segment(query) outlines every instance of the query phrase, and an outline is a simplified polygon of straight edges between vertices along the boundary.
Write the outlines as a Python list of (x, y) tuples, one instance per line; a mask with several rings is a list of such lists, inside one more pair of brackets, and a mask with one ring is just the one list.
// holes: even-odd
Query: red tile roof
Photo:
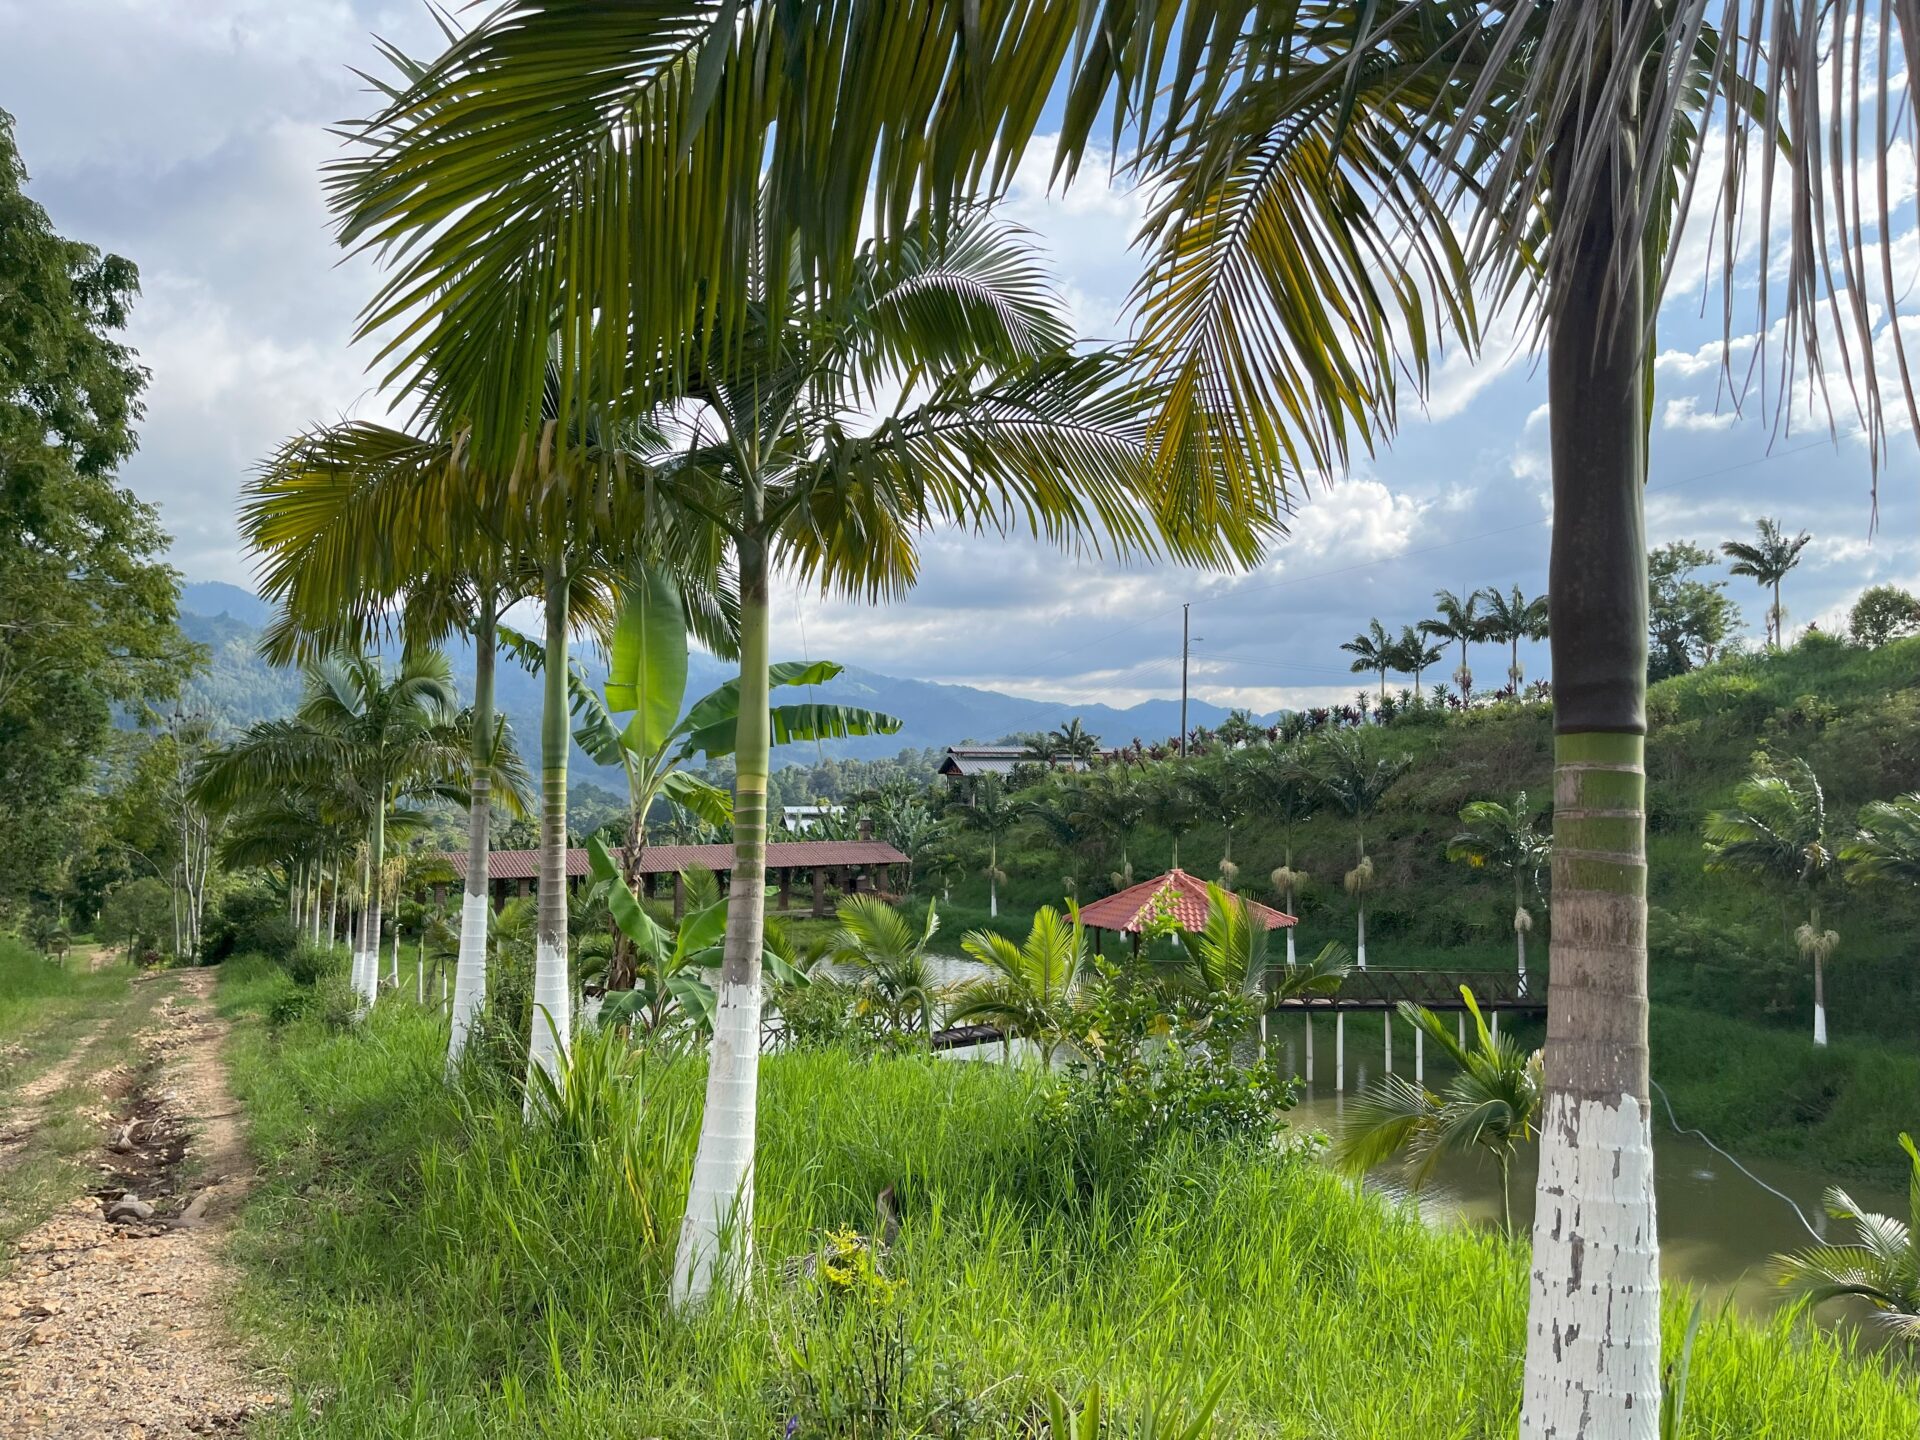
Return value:
[[(1089, 927), (1136, 934), (1143, 929), (1143, 918), (1151, 913), (1156, 897), (1169, 889), (1173, 894), (1173, 915), (1181, 930), (1198, 931), (1205, 928), (1209, 906), (1206, 881), (1177, 869), (1081, 907), (1081, 920)], [(1245, 900), (1250, 916), (1270, 930), (1296, 924), (1295, 917), (1250, 900)]]
[[(907, 856), (882, 841), (805, 841), (773, 842), (766, 845), (768, 870), (793, 867), (906, 864)], [(734, 851), (730, 844), (691, 845), (650, 844), (642, 852), (640, 873), (671, 873), (695, 867), (718, 871), (731, 869)], [(489, 880), (537, 879), (539, 871), (539, 850), (494, 850), (489, 853)], [(589, 852), (582, 847), (567, 851), (566, 872), (571, 879), (591, 875)], [(467, 858), (465, 851), (448, 851), (443, 856), (464, 881)], [(613, 852), (617, 858), (623, 853), (616, 847)]]

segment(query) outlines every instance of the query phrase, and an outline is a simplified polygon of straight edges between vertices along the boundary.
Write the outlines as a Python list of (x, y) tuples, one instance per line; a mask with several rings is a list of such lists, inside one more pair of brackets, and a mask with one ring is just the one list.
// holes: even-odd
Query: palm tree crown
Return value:
[(1458, 643), (1460, 647), (1460, 665), (1453, 678), (1463, 700), (1470, 699), (1472, 682), (1468, 659), (1468, 644), (1485, 638), (1485, 622), (1478, 609), (1483, 592), (1469, 592), (1464, 598), (1445, 589), (1435, 592), (1436, 616), (1420, 621), (1417, 628), (1421, 633), (1447, 643)]
[(1385, 696), (1385, 681), (1388, 671), (1401, 663), (1402, 655), (1399, 647), (1382, 625), (1378, 618), (1372, 618), (1367, 631), (1342, 644), (1340, 648), (1354, 655), (1350, 668), (1355, 673), (1378, 672), (1381, 697)]
[(1910, 1134), (1902, 1133), (1898, 1139), (1911, 1161), (1908, 1220), (1866, 1211), (1839, 1187), (1829, 1188), (1824, 1199), (1829, 1216), (1853, 1224), (1858, 1241), (1851, 1245), (1822, 1244), (1774, 1258), (1780, 1284), (1790, 1287), (1814, 1304), (1846, 1296), (1865, 1300), (1877, 1313), (1875, 1317), (1903, 1339), (1920, 1343), (1920, 1152)]
[(1518, 657), (1518, 645), (1521, 640), (1538, 640), (1546, 638), (1549, 632), (1547, 597), (1543, 594), (1527, 599), (1517, 584), (1505, 593), (1491, 587), (1480, 593), (1488, 608), (1481, 624), (1484, 638), (1497, 643), (1508, 643), (1510, 647), (1509, 682), (1517, 695), (1524, 675)]
[(1767, 615), (1767, 639), (1777, 649), (1784, 644), (1784, 613), (1781, 602), (1781, 585), (1784, 578), (1798, 564), (1801, 552), (1812, 539), (1806, 530), (1793, 537), (1787, 537), (1772, 517), (1761, 517), (1757, 526), (1757, 538), (1755, 542), (1728, 541), (1722, 543), (1721, 551), (1734, 562), (1728, 567), (1731, 574), (1751, 578), (1772, 592), (1772, 602)]

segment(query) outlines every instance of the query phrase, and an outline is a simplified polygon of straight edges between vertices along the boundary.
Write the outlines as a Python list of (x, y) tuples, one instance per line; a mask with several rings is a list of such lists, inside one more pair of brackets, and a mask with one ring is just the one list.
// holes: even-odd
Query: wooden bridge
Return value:
[(1405, 1001), (1436, 1012), (1465, 1011), (1461, 988), (1471, 989), (1476, 1003), (1483, 1012), (1544, 1013), (1546, 1009), (1546, 984), (1543, 976), (1520, 977), (1515, 971), (1437, 971), (1378, 968), (1351, 971), (1334, 994), (1294, 997), (1275, 1001), (1270, 1013), (1301, 1012), (1391, 1012)]

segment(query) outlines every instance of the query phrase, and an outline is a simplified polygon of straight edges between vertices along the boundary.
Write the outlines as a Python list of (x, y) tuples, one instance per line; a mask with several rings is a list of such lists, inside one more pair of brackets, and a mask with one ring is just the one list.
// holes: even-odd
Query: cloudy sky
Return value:
[[(370, 105), (350, 67), (374, 67), (373, 34), (420, 54), (438, 47), (424, 5), (359, 0), (0, 0), (0, 107), (14, 114), (34, 196), (64, 232), (131, 257), (144, 277), (131, 337), (153, 375), (141, 451), (124, 478), (162, 510), (186, 577), (247, 583), (251, 569), (232, 528), (235, 494), (250, 467), (279, 440), (311, 423), (384, 411), (348, 338), (371, 272), (330, 245), (317, 172), (338, 147), (327, 126)], [(1072, 560), (1028, 545), (935, 536), (915, 596), (880, 612), (793, 594), (778, 618), (777, 648), (910, 676), (978, 684), (1036, 696), (1120, 704), (1177, 692), (1182, 602), (1192, 602), (1196, 693), (1265, 710), (1349, 695), (1357, 682), (1338, 646), (1377, 615), (1394, 628), (1428, 614), (1435, 589), (1546, 585), (1545, 377), (1525, 350), (1498, 345), (1475, 366), (1453, 357), (1439, 367), (1425, 413), (1408, 414), (1393, 448), (1310, 490), (1288, 538), (1252, 573), (1231, 578)], [(1719, 313), (1701, 302), (1702, 236), (1678, 274), (1663, 316), (1648, 507), (1652, 540), (1744, 537), (1762, 513), (1816, 537), (1788, 590), (1789, 625), (1835, 628), (1862, 587), (1883, 580), (1920, 588), (1920, 463), (1904, 435), (1880, 478), (1877, 529), (1865, 446), (1827, 439), (1824, 424), (1769, 425), (1753, 403), (1736, 415), (1721, 391)], [(1140, 206), (1096, 172), (1065, 196), (1047, 194), (1045, 155), (1030, 156), (1009, 208), (1043, 237), (1084, 335), (1113, 337), (1138, 262), (1127, 246)], [(1908, 185), (1892, 246), (1900, 285), (1920, 279), (1920, 244)], [(1749, 581), (1733, 586), (1756, 633), (1763, 604)], [(1482, 682), (1505, 669), (1489, 652), (1474, 661)], [(1545, 674), (1545, 649), (1525, 658), (1530, 677)]]

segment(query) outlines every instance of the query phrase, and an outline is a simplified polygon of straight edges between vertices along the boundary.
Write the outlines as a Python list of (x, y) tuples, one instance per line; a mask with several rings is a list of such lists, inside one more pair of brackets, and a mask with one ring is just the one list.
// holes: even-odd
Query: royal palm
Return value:
[(1720, 550), (1732, 561), (1728, 573), (1753, 579), (1764, 588), (1771, 590), (1772, 600), (1766, 616), (1767, 640), (1777, 650), (1784, 645), (1784, 611), (1781, 599), (1781, 586), (1785, 577), (1799, 562), (1801, 552), (1812, 538), (1805, 530), (1792, 537), (1787, 537), (1773, 518), (1762, 516), (1758, 522), (1756, 538), (1753, 542), (1725, 541)]

